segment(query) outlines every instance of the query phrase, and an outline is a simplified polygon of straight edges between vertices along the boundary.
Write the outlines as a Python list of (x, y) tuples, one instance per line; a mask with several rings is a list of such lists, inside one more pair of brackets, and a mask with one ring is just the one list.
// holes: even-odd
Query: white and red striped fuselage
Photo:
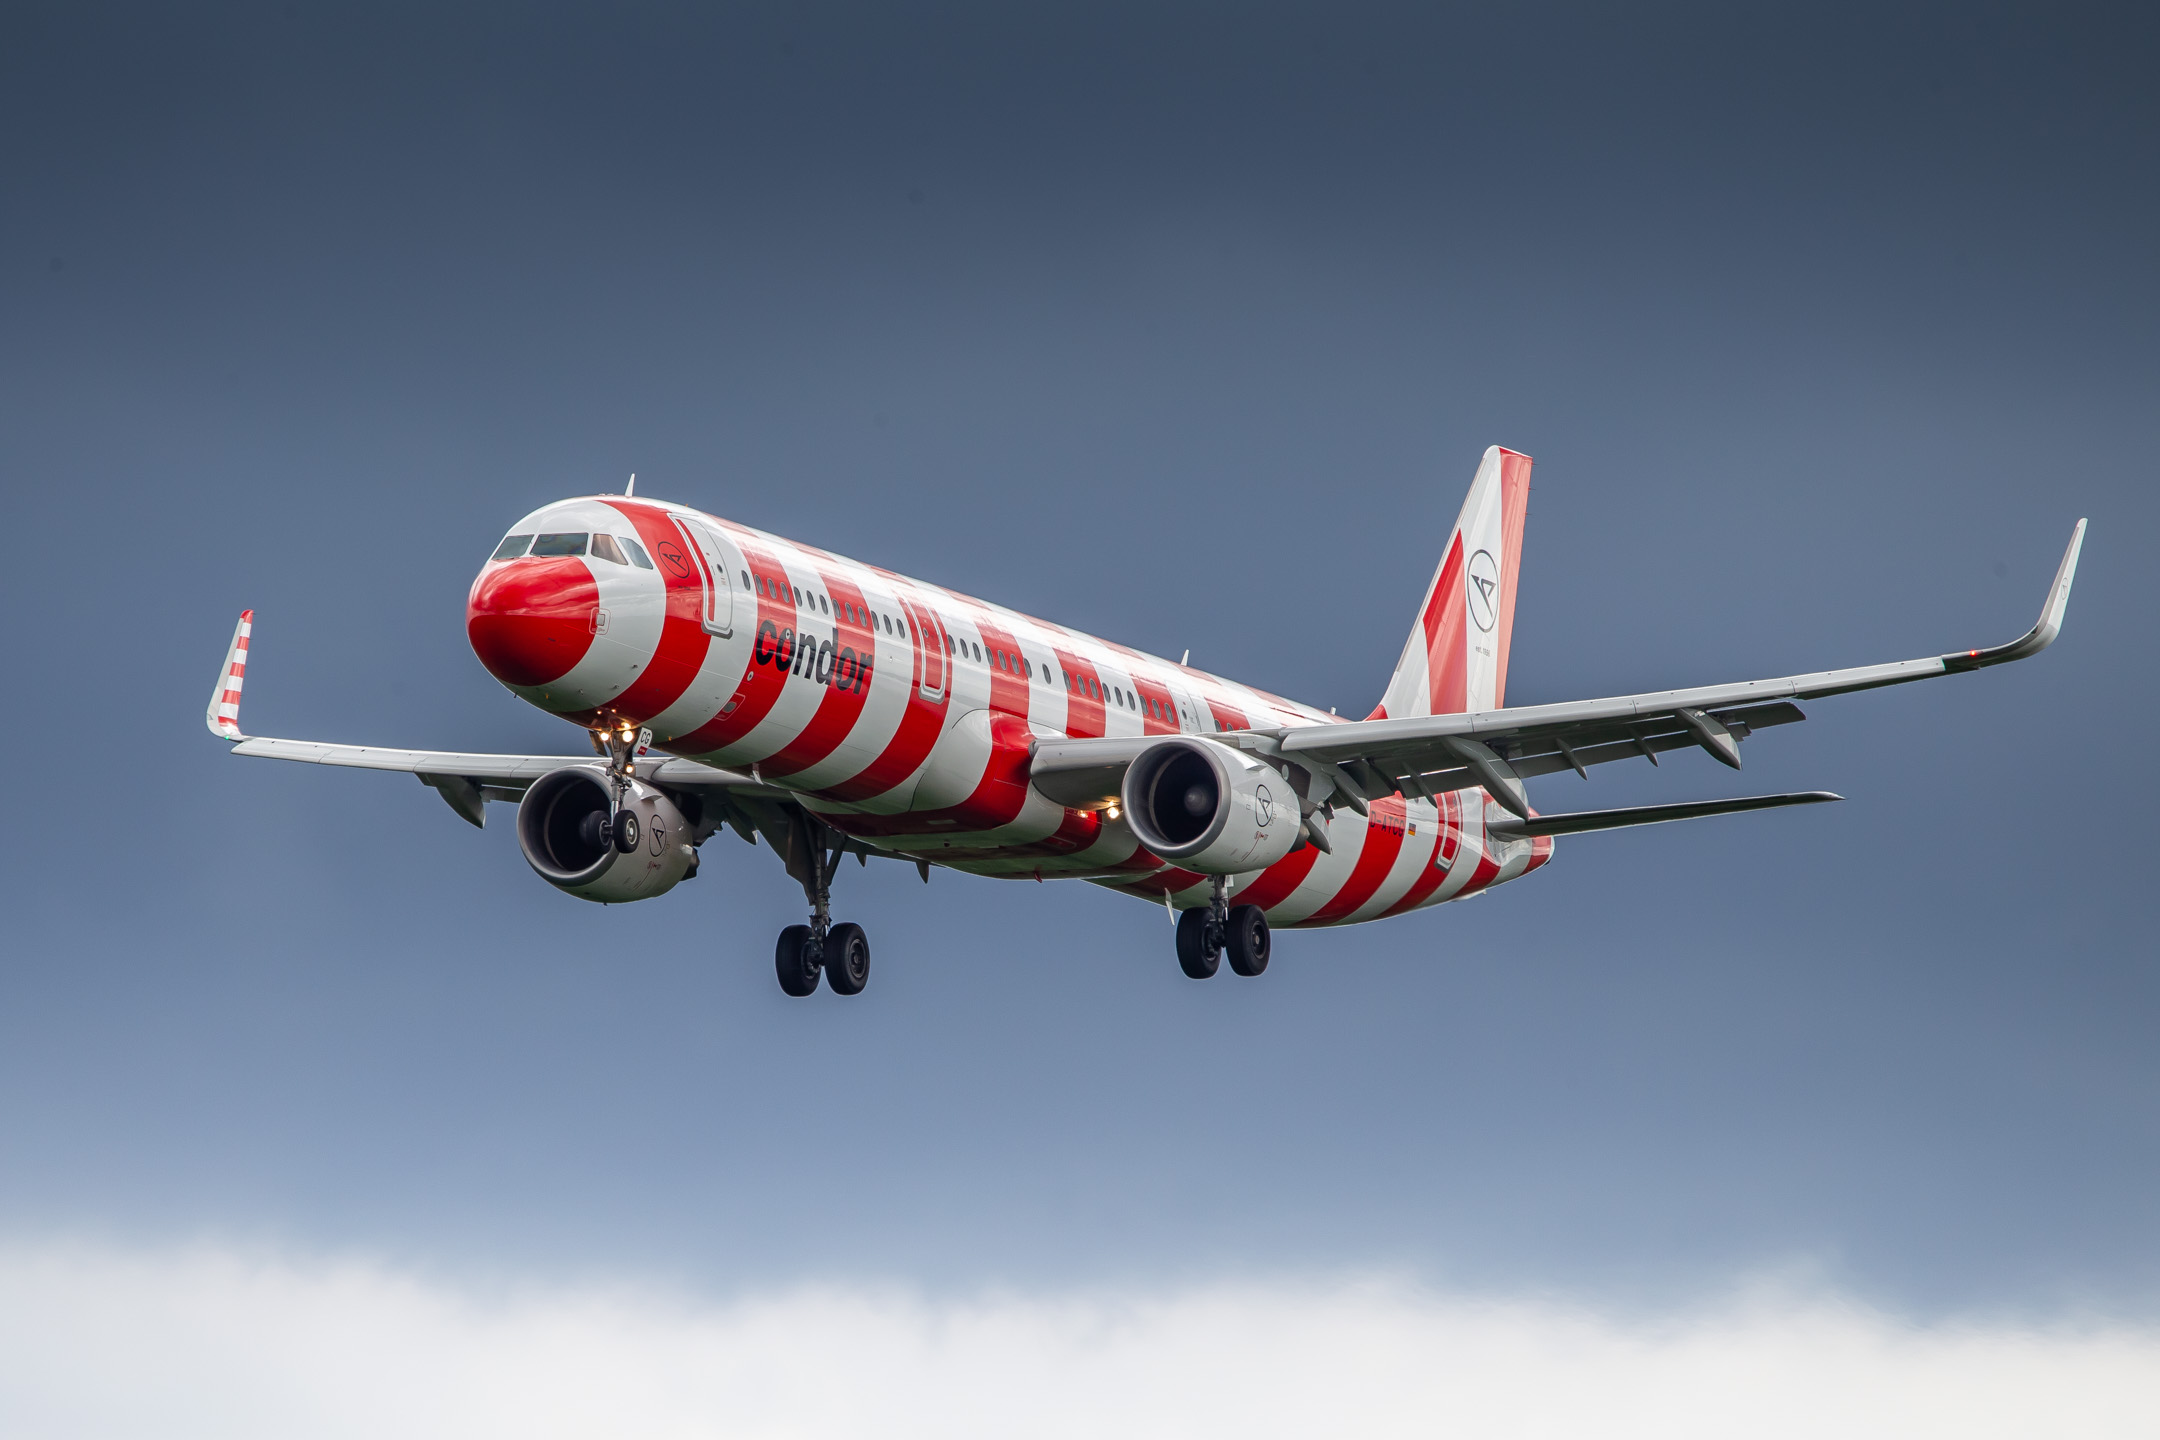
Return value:
[[(1183, 908), (1208, 902), (1210, 880), (1148, 854), (1112, 808), (1074, 809), (1045, 797), (1028, 783), (1030, 745), (1038, 739), (1218, 732), (1332, 724), (1335, 717), (1220, 677), (676, 505), (614, 495), (558, 502), (526, 516), (472, 585), (467, 628), (477, 655), (495, 676), (528, 702), (592, 730), (648, 727), (658, 748), (786, 787), (831, 827), (883, 848), (978, 874), (1008, 878), (1080, 877)], [(1371, 803), (1369, 819), (1343, 808), (1326, 825), (1332, 854), (1305, 843), (1270, 867), (1234, 878), (1235, 902), (1261, 906), (1276, 927), (1357, 923), (1468, 895), (1536, 869), (1551, 855), (1550, 838), (1499, 840), (1488, 835), (1486, 792), (1466, 789), (1428, 800), (1393, 795)]]

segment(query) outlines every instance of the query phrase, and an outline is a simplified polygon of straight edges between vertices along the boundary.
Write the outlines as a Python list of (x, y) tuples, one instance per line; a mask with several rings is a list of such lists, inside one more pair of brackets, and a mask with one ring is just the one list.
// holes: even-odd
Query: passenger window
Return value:
[(558, 557), (581, 556), (586, 553), (588, 533), (544, 533), (537, 537), (531, 551), (533, 557)]
[(613, 536), (602, 533), (593, 535), (591, 552), (594, 556), (618, 564), (627, 564), (627, 560)]
[(884, 631), (889, 635), (894, 633), (892, 621), (889, 615), (880, 617)]
[(764, 576), (758, 576), (754, 583), (754, 587), (757, 593), (762, 597), (768, 597), (768, 592), (767, 583)]
[(741, 581), (743, 589), (748, 590), (752, 588), (751, 579), (747, 571), (741, 572)]
[(532, 542), (534, 537), (528, 533), (523, 535), (510, 535), (504, 539), (490, 558), (494, 561), (499, 561), (522, 557), (526, 553)]

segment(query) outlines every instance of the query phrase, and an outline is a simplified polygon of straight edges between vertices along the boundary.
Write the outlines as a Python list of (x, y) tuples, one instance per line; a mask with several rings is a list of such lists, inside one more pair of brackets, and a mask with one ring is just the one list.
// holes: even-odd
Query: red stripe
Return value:
[(1143, 678), (1136, 674), (1134, 678), (1134, 688), (1144, 701), (1152, 701), (1155, 714), (1150, 716), (1148, 704), (1143, 704), (1141, 712), (1144, 724), (1144, 734), (1175, 733), (1181, 728), (1176, 722), (1174, 702), (1167, 687), (1155, 680)]
[[(1350, 876), (1334, 897), (1317, 910), (1297, 923), (1301, 925), (1319, 925), (1329, 923), (1353, 912), (1372, 897), (1393, 867), (1404, 838), (1402, 830), (1375, 824), (1368, 820), (1364, 828), (1363, 844)], [(1373, 820), (1386, 816), (1401, 820), (1404, 808), (1400, 797), (1391, 796), (1370, 804)]]
[[(1012, 715), (1024, 717), (1029, 713), (1030, 683), (1021, 672), (1022, 654), (1014, 635), (982, 618), (977, 625), (985, 650), (985, 663), (991, 679), (990, 709)], [(998, 660), (998, 651), (1003, 652), (1012, 668), (1009, 672)]]
[(1430, 715), (1461, 714), (1466, 701), (1467, 689), (1463, 536), (1457, 531), (1421, 621), (1427, 644)]
[(1322, 853), (1308, 841), (1305, 846), (1265, 869), (1257, 879), (1235, 895), (1236, 904), (1251, 903), (1267, 910), (1285, 899), (1307, 878)]
[(1067, 735), (1074, 738), (1100, 737), (1105, 734), (1105, 706), (1103, 701), (1087, 692), (1089, 682), (1099, 686), (1100, 680), (1092, 664), (1073, 651), (1057, 647), (1056, 652), (1061, 666), (1073, 679), (1067, 687), (1067, 722), (1064, 728)]
[[(911, 648), (913, 658), (906, 706), (895, 734), (872, 763), (856, 775), (819, 792), (826, 797), (852, 802), (884, 793), (914, 774), (934, 747), (950, 705), (949, 670), (939, 625), (929, 608), (902, 596), (901, 604), (907, 612), (916, 642)], [(948, 682), (945, 698), (934, 702), (924, 697), (922, 687), (925, 667), (932, 669), (934, 679)]]
[(1554, 837), (1540, 836), (1532, 839), (1532, 857), (1521, 873), (1525, 875), (1545, 864), (1551, 857), (1554, 844)]
[[(606, 706), (584, 713), (584, 723), (593, 724), (620, 717), (638, 726), (665, 711), (689, 689), (705, 660), (711, 641), (702, 628), (705, 583), (692, 559), (679, 566), (661, 563), (656, 568), (665, 587), (665, 612), (660, 636), (653, 655), (630, 686)], [(681, 539), (666, 512), (658, 507), (610, 499), (607, 503), (631, 522), (648, 554), (661, 557), (663, 545), (679, 556), (682, 552)]]
[(1248, 723), (1244, 712), (1236, 706), (1210, 697), (1205, 702), (1213, 717), (1216, 731), (1244, 730)]
[[(1125, 891), (1161, 895), (1184, 890), (1211, 877), (1171, 866), (1149, 876), (1128, 882), (1118, 882), (1112, 887)], [(1234, 892), (1232, 903), (1247, 903), (1243, 895)], [(1162, 864), (1158, 859), (1152, 863)]]
[(1451, 857), (1459, 846), (1459, 833), (1450, 822), (1449, 812), (1451, 808), (1459, 815), (1459, 802), (1453, 792), (1443, 792), (1439, 798), (1439, 818), (1435, 825), (1428, 861), (1420, 870), (1406, 894), (1383, 912), (1383, 917), (1396, 915), (1415, 908), (1443, 884), (1448, 874), (1448, 867), (1440, 862)]
[(1067, 856), (1088, 849), (1099, 840), (1103, 826), (1101, 815), (1093, 811), (1066, 810), (1053, 834), (1041, 840), (1022, 844), (940, 849), (936, 854), (938, 860), (987, 861)]
[[(854, 651), (856, 665), (869, 664), (873, 684), (876, 672), (877, 628), (868, 621), (865, 598), (858, 586), (838, 574), (819, 572), (833, 614), (812, 621), (806, 615), (804, 627), (816, 626), (814, 639), (806, 633), (799, 638), (799, 645), (817, 644), (816, 657), (804, 660), (804, 666), (815, 666), (817, 658), (824, 658), (826, 679), (823, 694), (812, 717), (799, 734), (760, 763), (762, 774), (769, 778), (796, 774), (828, 758), (846, 739), (863, 713), (869, 685), (859, 680), (844, 687), (836, 682), (850, 677), (843, 667), (842, 650)], [(802, 671), (813, 684), (818, 683), (814, 668)]]
[(1511, 635), (1521, 549), (1527, 514), (1527, 500), (1532, 464), (1531, 457), (1501, 449), (1502, 528), (1501, 587), (1496, 608), (1497, 623), (1494, 707), (1503, 707), (1511, 643)]
[[(754, 581), (749, 591), (756, 598), (757, 608), (752, 630), (753, 654), (728, 705), (702, 725), (674, 742), (667, 748), (685, 755), (709, 754), (733, 745), (767, 716), (783, 694), (789, 671), (784, 665), (758, 663), (754, 658), (763, 626), (770, 622), (776, 633), (795, 629), (796, 609), (783, 567), (772, 553), (755, 544), (748, 532), (730, 529), (730, 536), (742, 551)], [(769, 593), (758, 594), (758, 581), (763, 580)]]
[(1486, 888), (1499, 872), (1500, 867), (1489, 854), (1481, 850), (1476, 867), (1471, 879), (1453, 898), (1459, 898)]
[(988, 716), (992, 745), (984, 775), (969, 796), (952, 807), (888, 816), (827, 814), (819, 817), (851, 833), (869, 837), (992, 830), (1012, 823), (1019, 815), (1029, 793), (1029, 753), (1033, 737), (1025, 722), (1014, 716), (993, 711)]

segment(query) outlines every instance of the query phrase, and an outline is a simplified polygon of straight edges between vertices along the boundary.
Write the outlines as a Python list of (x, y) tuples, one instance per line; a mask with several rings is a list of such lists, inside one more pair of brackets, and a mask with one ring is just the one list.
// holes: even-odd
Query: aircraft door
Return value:
[(732, 636), (737, 552), (711, 528), (700, 520), (673, 514), (674, 523), (687, 542), (704, 590), (702, 627), (707, 634), (725, 638)]
[(922, 699), (934, 705), (944, 701), (948, 681), (949, 663), (944, 636), (936, 614), (929, 606), (917, 603), (902, 595), (902, 604), (910, 620), (920, 661), (919, 688)]

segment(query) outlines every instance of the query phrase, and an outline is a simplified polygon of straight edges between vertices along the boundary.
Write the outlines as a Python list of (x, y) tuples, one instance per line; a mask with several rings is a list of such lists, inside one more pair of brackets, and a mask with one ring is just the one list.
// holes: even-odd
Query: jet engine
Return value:
[(552, 771), (532, 784), (519, 805), (517, 827), (520, 847), (530, 866), (545, 880), (573, 896), (602, 903), (621, 903), (662, 895), (695, 869), (697, 855), (691, 844), (692, 829), (667, 794), (635, 780), (626, 787), (619, 807), (613, 803), (614, 784), (603, 765), (579, 765)]
[(1187, 869), (1209, 875), (1229, 875), (1263, 868), (1286, 856), (1300, 835), (1298, 800), (1281, 773), (1239, 750), (1198, 736), (1166, 739), (1142, 751), (1127, 767), (1120, 794), (1127, 823), (1148, 850)]

